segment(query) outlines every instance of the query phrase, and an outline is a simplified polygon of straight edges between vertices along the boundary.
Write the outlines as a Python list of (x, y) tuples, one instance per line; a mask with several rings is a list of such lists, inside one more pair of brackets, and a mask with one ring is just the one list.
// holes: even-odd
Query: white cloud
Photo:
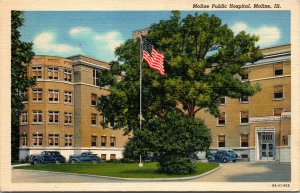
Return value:
[(75, 36), (75, 35), (79, 35), (89, 33), (93, 32), (92, 31), (92, 29), (88, 27), (75, 27), (73, 28), (69, 31), (70, 35)]
[(238, 22), (231, 26), (231, 28), (235, 34), (237, 34), (241, 31), (245, 31), (248, 33), (258, 35), (260, 39), (259, 40), (257, 43), (258, 45), (262, 47), (266, 47), (271, 46), (275, 44), (281, 39), (281, 35), (280, 31), (277, 27), (271, 26), (266, 26), (266, 25), (258, 27), (259, 28), (253, 28), (249, 26), (245, 23), (241, 22)]
[(60, 56), (64, 56), (67, 54), (77, 54), (82, 52), (82, 50), (80, 48), (74, 47), (70, 45), (61, 43), (58, 43), (54, 34), (50, 32), (43, 32), (35, 37), (33, 41), (34, 45), (34, 49), (36, 50), (38, 54), (52, 54)]
[(72, 37), (74, 41), (78, 41), (82, 45), (82, 49), (85, 50), (89, 50), (88, 53), (91, 56), (97, 58), (101, 60), (109, 61), (115, 59), (114, 50), (119, 46), (125, 41), (123, 38), (121, 33), (117, 31), (102, 32), (102, 33), (97, 32), (91, 28), (87, 27), (83, 27), (82, 26), (78, 27), (70, 28), (69, 33), (71, 37)]

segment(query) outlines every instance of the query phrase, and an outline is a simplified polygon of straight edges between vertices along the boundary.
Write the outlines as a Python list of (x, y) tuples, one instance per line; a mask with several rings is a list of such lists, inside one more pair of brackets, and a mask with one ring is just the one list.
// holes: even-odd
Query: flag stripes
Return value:
[(164, 67), (164, 55), (161, 53), (155, 50), (151, 44), (146, 40), (142, 37), (143, 47), (143, 59), (148, 63), (149, 67), (153, 69), (154, 70), (159, 71), (162, 76), (166, 75), (165, 74)]

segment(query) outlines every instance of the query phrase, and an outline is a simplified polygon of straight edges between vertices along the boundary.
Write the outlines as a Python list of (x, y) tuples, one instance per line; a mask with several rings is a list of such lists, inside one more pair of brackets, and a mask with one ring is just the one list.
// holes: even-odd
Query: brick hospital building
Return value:
[[(97, 85), (98, 76), (96, 72), (100, 70), (109, 70), (109, 65), (105, 62), (81, 55), (66, 58), (51, 56), (35, 56), (28, 68), (28, 76), (37, 78), (37, 85), (27, 91), (28, 101), (24, 101), (25, 107), (20, 117), (20, 160), (26, 156), (46, 150), (56, 150), (68, 158), (72, 154), (90, 150), (99, 155), (105, 160), (121, 158), (124, 145), (130, 136), (124, 136), (122, 130), (114, 130), (110, 127), (104, 129), (100, 124), (104, 117), (95, 109), (97, 96), (108, 94), (108, 90)], [(203, 111), (198, 112), (196, 116), (204, 119), (206, 124), (211, 131), (213, 142), (211, 146), (211, 150), (222, 148), (234, 149), (242, 157), (250, 160), (278, 160), (284, 162), (290, 162), (291, 110), (291, 54), (290, 45), (284, 45), (261, 50), (265, 58), (252, 64), (245, 64), (244, 69), (249, 75), (241, 77), (241, 81), (247, 82), (251, 84), (259, 84), (261, 88), (260, 92), (251, 97), (243, 97), (239, 99), (232, 99), (225, 96), (221, 98), (220, 117), (216, 118)]]

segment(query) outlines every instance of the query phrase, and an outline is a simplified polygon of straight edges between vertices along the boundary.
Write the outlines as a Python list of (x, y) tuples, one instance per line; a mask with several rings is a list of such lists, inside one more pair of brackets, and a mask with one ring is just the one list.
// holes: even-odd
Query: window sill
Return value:
[(224, 125), (217, 125), (217, 127), (226, 127), (225, 123)]
[(249, 104), (249, 101), (245, 102), (240, 101), (241, 104)]
[(240, 126), (245, 126), (249, 125), (249, 121), (248, 123), (240, 123)]
[(284, 98), (273, 98), (273, 101), (280, 101), (284, 100)]
[(58, 101), (54, 101), (56, 102), (50, 101), (47, 102), (50, 104), (58, 104), (60, 102)]
[(60, 123), (47, 123), (50, 125), (58, 125)]
[(24, 126), (28, 125), (28, 123), (20, 123), (20, 126)]
[(72, 124), (64, 124), (64, 126), (75, 126)]
[(43, 101), (32, 101), (32, 103), (43, 103)]

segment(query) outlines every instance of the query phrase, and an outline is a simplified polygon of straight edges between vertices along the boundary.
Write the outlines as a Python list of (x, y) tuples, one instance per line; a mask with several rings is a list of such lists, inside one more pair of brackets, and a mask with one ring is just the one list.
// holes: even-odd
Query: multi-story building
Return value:
[(103, 117), (100, 112), (96, 110), (97, 97), (108, 93), (107, 88), (98, 87), (98, 70), (109, 70), (109, 65), (104, 62), (84, 56), (79, 55), (74, 57), (65, 58), (50, 56), (35, 56), (28, 68), (28, 76), (37, 78), (36, 85), (26, 93), (29, 100), (24, 102), (25, 107), (20, 117), (20, 160), (26, 156), (46, 150), (55, 150), (59, 151), (68, 158), (70, 154), (78, 153), (82, 151), (90, 150), (100, 155), (103, 160), (118, 159), (122, 157), (123, 148), (129, 136), (124, 136), (122, 130), (112, 130), (113, 123), (110, 124), (110, 128), (103, 128), (101, 124)]
[(260, 84), (261, 91), (251, 97), (242, 97), (239, 99), (233, 99), (225, 96), (220, 99), (220, 116), (216, 118), (201, 110), (196, 116), (204, 119), (206, 124), (211, 131), (213, 142), (211, 145), (211, 150), (222, 148), (228, 148), (236, 150), (241, 157), (253, 160), (278, 160), (284, 162), (290, 161), (290, 146), (291, 124), (291, 54), (290, 45), (284, 45), (261, 50), (264, 58), (252, 64), (245, 64), (243, 69), (248, 72), (246, 76), (241, 77), (241, 81), (247, 82), (253, 85)]
[[(110, 128), (102, 128), (101, 123), (103, 117), (95, 107), (97, 102), (97, 96), (109, 94), (107, 88), (99, 87), (97, 70), (109, 70), (109, 65), (104, 62), (84, 56), (80, 55), (66, 58), (47, 56), (35, 56), (28, 68), (28, 75), (37, 79), (37, 85), (28, 91), (28, 100), (25, 104), (24, 110), (20, 117), (20, 159), (30, 154), (37, 153), (47, 149), (57, 150), (67, 157), (71, 154), (83, 151), (90, 150), (101, 155), (102, 159), (117, 159), (122, 157), (122, 151), (129, 136), (123, 136), (123, 131)], [(242, 97), (238, 99), (233, 99), (225, 96), (220, 99), (220, 116), (216, 118), (204, 111), (199, 111), (195, 116), (204, 119), (206, 124), (211, 131), (213, 141), (211, 145), (211, 151), (220, 148), (227, 148), (234, 149), (243, 158), (251, 160), (278, 160), (284, 162), (290, 161), (291, 110), (291, 54), (290, 45), (284, 45), (261, 50), (264, 58), (252, 64), (245, 64), (244, 69), (249, 74), (240, 78), (241, 80), (250, 84), (259, 84), (262, 90), (251, 97)]]

